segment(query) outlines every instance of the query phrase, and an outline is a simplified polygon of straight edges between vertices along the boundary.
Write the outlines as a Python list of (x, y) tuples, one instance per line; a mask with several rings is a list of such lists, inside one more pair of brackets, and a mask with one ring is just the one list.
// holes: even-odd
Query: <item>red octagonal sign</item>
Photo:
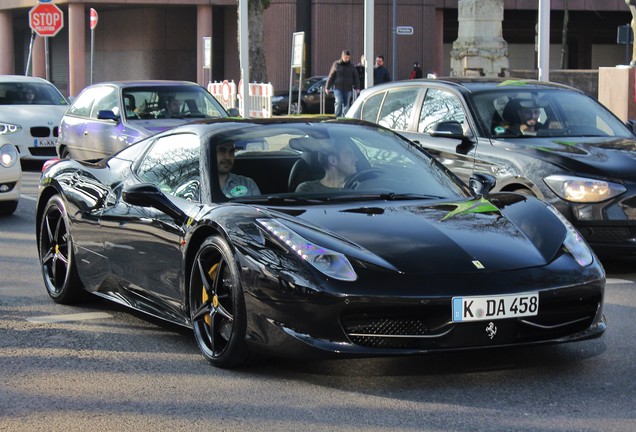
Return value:
[(32, 30), (36, 32), (40, 36), (55, 36), (63, 27), (63, 13), (57, 6), (51, 3), (40, 3), (29, 10), (29, 23)]

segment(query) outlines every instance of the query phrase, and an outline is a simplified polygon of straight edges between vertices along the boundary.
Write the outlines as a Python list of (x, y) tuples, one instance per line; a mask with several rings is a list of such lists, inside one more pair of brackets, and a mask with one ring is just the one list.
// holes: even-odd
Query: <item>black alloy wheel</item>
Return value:
[(72, 240), (69, 230), (69, 225), (65, 207), (61, 198), (55, 194), (47, 203), (42, 219), (40, 229), (39, 254), (45, 286), (49, 295), (55, 302), (65, 304), (74, 303), (82, 299), (83, 289), (75, 265)]
[(230, 248), (225, 241), (217, 237), (210, 237), (201, 246), (195, 257), (190, 280), (190, 314), (196, 341), (204, 357), (213, 365), (225, 368), (232, 368), (246, 365), (253, 357), (248, 348), (245, 340), (246, 330), (246, 320), (245, 305), (237, 267), (234, 261)]

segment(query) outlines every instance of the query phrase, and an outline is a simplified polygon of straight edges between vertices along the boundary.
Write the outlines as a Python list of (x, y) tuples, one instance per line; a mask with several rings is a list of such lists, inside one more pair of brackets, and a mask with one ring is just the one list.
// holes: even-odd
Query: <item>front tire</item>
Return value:
[(209, 237), (200, 247), (194, 259), (189, 287), (190, 299), (190, 314), (196, 341), (199, 348), (206, 360), (215, 366), (225, 368), (234, 368), (246, 365), (254, 359), (246, 343), (246, 315), (244, 298), (237, 266), (234, 261), (230, 248), (225, 241), (217, 237)]
[(84, 291), (77, 272), (71, 235), (69, 229), (70, 225), (64, 204), (60, 196), (55, 195), (49, 199), (44, 211), (39, 230), (39, 254), (42, 272), (46, 289), (51, 299), (57, 303), (66, 304), (75, 303), (82, 300)]

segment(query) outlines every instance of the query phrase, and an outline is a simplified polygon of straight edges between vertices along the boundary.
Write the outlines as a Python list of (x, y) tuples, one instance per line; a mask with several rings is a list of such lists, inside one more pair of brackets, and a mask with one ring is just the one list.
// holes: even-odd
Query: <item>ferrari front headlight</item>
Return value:
[(335, 279), (346, 281), (355, 281), (357, 276), (351, 264), (344, 254), (328, 249), (307, 240), (299, 235), (279, 221), (272, 219), (257, 219), (258, 223), (271, 233), (295, 253), (315, 268), (324, 274)]
[(553, 175), (545, 178), (544, 181), (554, 193), (564, 200), (577, 203), (595, 203), (605, 201), (626, 192), (626, 188), (620, 184), (594, 179), (562, 175)]
[(16, 149), (13, 145), (9, 144), (4, 144), (0, 149), (0, 164), (4, 167), (8, 168), (14, 165), (18, 160), (18, 154)]
[(587, 266), (593, 262), (593, 253), (581, 235), (567, 219), (555, 208), (552, 205), (546, 204), (547, 208), (553, 212), (561, 221), (565, 225), (567, 232), (566, 236), (563, 242), (563, 246), (567, 251), (577, 262), (580, 266)]
[(17, 132), (21, 130), (21, 126), (13, 124), (8, 123), (0, 122), (0, 135), (6, 135), (11, 134)]

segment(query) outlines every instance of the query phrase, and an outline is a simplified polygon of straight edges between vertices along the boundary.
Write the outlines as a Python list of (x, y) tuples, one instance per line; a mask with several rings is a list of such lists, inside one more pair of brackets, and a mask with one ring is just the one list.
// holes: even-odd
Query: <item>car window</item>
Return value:
[(364, 103), (362, 107), (361, 119), (365, 120), (370, 122), (377, 123), (378, 114), (383, 100), (386, 92), (380, 92), (369, 97)]
[(52, 105), (67, 105), (68, 103), (55, 86), (47, 82), (30, 82), (6, 82), (0, 83), (0, 105), (21, 104)]
[[(138, 119), (156, 119), (169, 117), (176, 118), (214, 118), (227, 117), (226, 112), (216, 100), (202, 87), (193, 85), (166, 85), (156, 86), (150, 85), (146, 86), (133, 86), (123, 89), (123, 98), (126, 118), (131, 120)], [(176, 110), (168, 112), (168, 105), (171, 101), (176, 103)]]
[(95, 86), (97, 87), (88, 88), (81, 93), (76, 99), (70, 107), (67, 114), (84, 117), (90, 117), (91, 108), (95, 100), (101, 97), (101, 95), (108, 93), (109, 88), (101, 86)]
[(140, 162), (137, 168), (137, 175), (143, 181), (154, 183), (165, 193), (193, 201), (200, 202), (200, 169), (199, 165), (200, 155), (200, 145), (198, 137), (193, 134), (175, 134), (158, 138)]
[(97, 119), (99, 111), (103, 110), (107, 110), (112, 111), (115, 115), (119, 115), (119, 107), (117, 95), (117, 90), (112, 87), (104, 87), (96, 96), (94, 103), (91, 110), (90, 117), (94, 119)]
[(388, 128), (396, 130), (407, 130), (409, 126), (409, 121), (412, 115), (416, 99), (420, 88), (412, 87), (413, 88), (389, 90), (385, 98), (380, 111), (377, 123)]
[[(632, 135), (628, 128), (599, 103), (586, 95), (574, 91), (559, 89), (529, 89), (522, 86), (511, 88), (502, 88), (492, 91), (475, 94), (472, 98), (477, 114), (477, 119), (482, 125), (483, 129), (490, 132), (491, 136), (499, 138), (508, 138), (540, 136), (571, 137), (581, 136), (616, 137), (631, 137)], [(537, 124), (535, 133), (531, 135), (519, 132), (523, 121), (522, 114), (531, 110), (535, 113)]]
[(445, 90), (431, 88), (427, 90), (420, 115), (418, 127), (418, 131), (424, 133), (429, 133), (434, 125), (443, 121), (456, 121), (463, 125), (465, 131), (467, 131), (466, 118), (465, 113), (459, 100), (455, 95)]

